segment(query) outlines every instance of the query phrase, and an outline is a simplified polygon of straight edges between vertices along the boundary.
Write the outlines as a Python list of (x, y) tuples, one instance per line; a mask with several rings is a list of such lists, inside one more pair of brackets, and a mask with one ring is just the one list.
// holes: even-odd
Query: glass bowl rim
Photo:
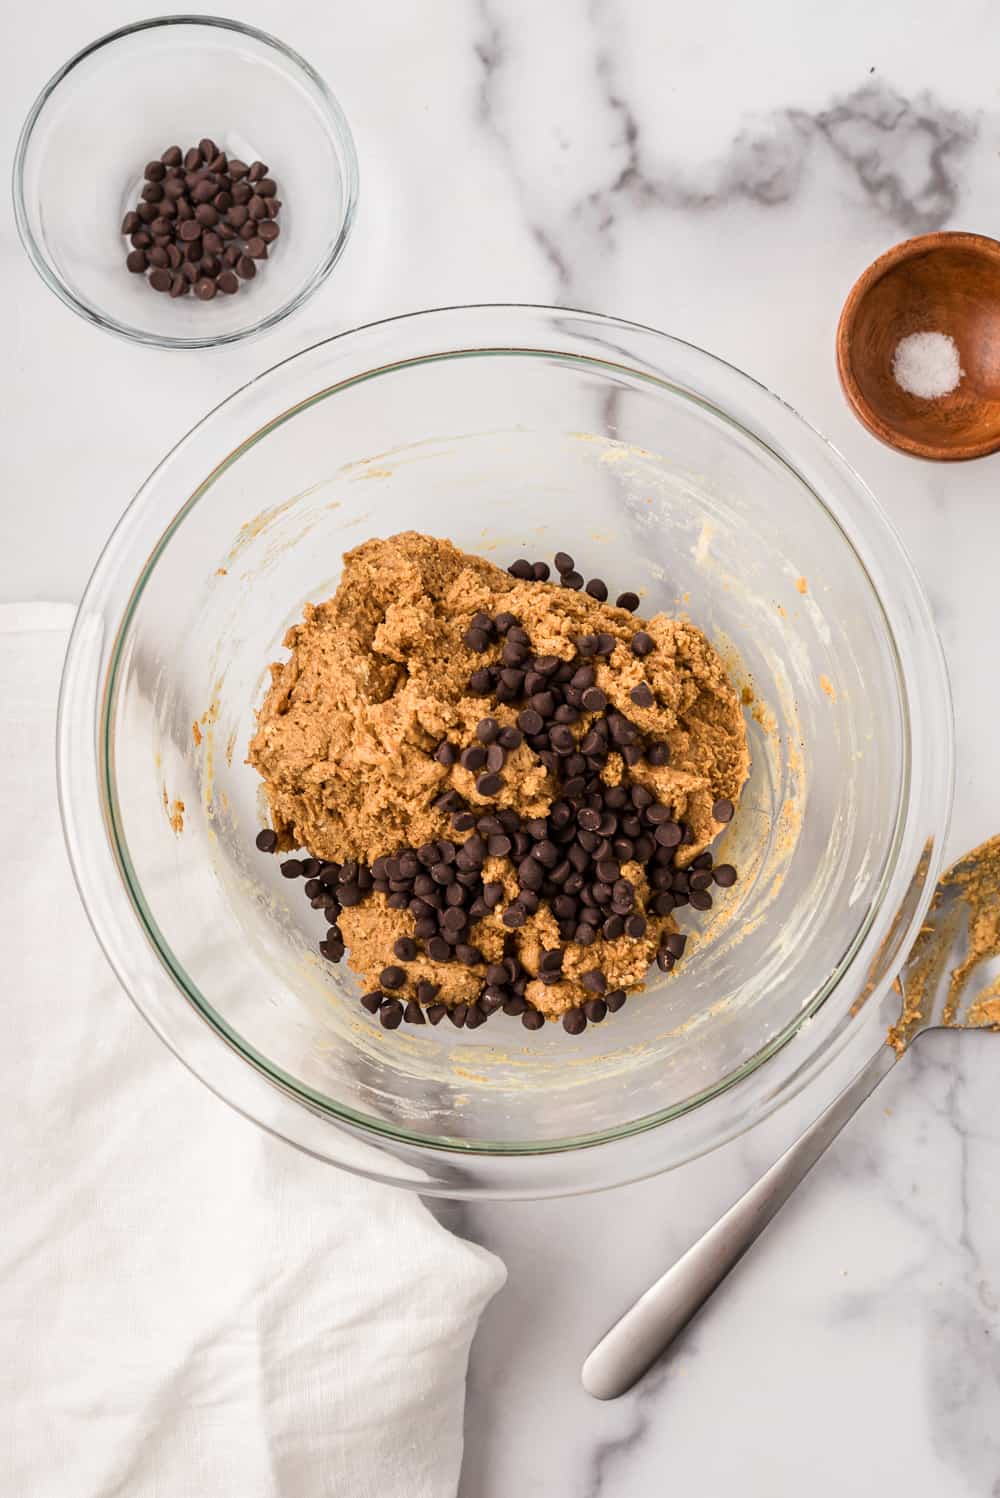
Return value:
[[(61, 301), (84, 320), (127, 341), (164, 349), (201, 349), (237, 343), (275, 326), (308, 300), (328, 276), (345, 250), (356, 216), (359, 188), (358, 158), (353, 136), (341, 104), (323, 78), (301, 54), (272, 34), (247, 23), (223, 16), (180, 14), (146, 18), (105, 33), (79, 50), (54, 72), (36, 96), (21, 127), (13, 159), (11, 189), (15, 222), (20, 241), (38, 276)], [(300, 287), (281, 305), (249, 325), (228, 333), (180, 337), (158, 334), (119, 320), (85, 298), (74, 293), (58, 273), (31, 228), (31, 214), (25, 198), (25, 167), (35, 128), (47, 105), (73, 71), (96, 53), (131, 36), (181, 26), (200, 26), (239, 33), (278, 53), (291, 68), (302, 73), (316, 91), (322, 105), (327, 133), (335, 140), (342, 156), (344, 204), (340, 226), (323, 258)]]
[[(827, 1002), (848, 975), (885, 902), (891, 879), (897, 868), (904, 827), (911, 812), (909, 753), (897, 809), (896, 824), (887, 846), (877, 892), (840, 966), (796, 1016), (747, 1062), (703, 1092), (681, 1104), (602, 1133), (538, 1144), (486, 1142), (418, 1135), (389, 1126), (337, 1104), (284, 1075), (274, 1064), (259, 1056), (212, 1009), (175, 960), (137, 894), (138, 882), (132, 878), (125, 842), (119, 838), (111, 770), (110, 719), (122, 646), (134, 608), (166, 542), (200, 498), (210, 490), (214, 478), (270, 431), (316, 401), (378, 375), (415, 364), (453, 360), (458, 357), (535, 353), (566, 358), (568, 362), (613, 368), (612, 361), (546, 347), (532, 348), (501, 342), (469, 348), (450, 348), (420, 357), (383, 362), (319, 390), (272, 415), (233, 448), (218, 467), (211, 470), (166, 521), (129, 592), (127, 603), (117, 622), (110, 661), (100, 693), (98, 755), (102, 817), (116, 871), (132, 913), (168, 977), (214, 1032), (274, 1088), (293, 1098), (297, 1105), (344, 1127), (358, 1137), (385, 1144), (407, 1146), (420, 1153), (428, 1151), (493, 1159), (574, 1153), (648, 1133), (677, 1118), (692, 1113), (759, 1070), (766, 1060), (784, 1047)], [(911, 597), (917, 604), (927, 636), (936, 650), (945, 697), (950, 701), (943, 658), (920, 582), (895, 531), (863, 483), (832, 445), (787, 404), (750, 376), (692, 344), (637, 323), (569, 309), (513, 304), (485, 304), (473, 307), (443, 308), (381, 320), (321, 341), (276, 364), (266, 375), (273, 375), (284, 366), (344, 340), (418, 320), (426, 322), (453, 314), (482, 314), (487, 318), (512, 312), (576, 318), (603, 331), (614, 330), (651, 336), (666, 348), (678, 348), (748, 386), (790, 415), (826, 452), (854, 488), (872, 505), (873, 518), (892, 548), (895, 562), (902, 564)], [(630, 365), (619, 365), (676, 395), (709, 406), (714, 415), (737, 427), (750, 441), (765, 448), (793, 472), (803, 488), (840, 531), (868, 585), (873, 600), (882, 618), (891, 647), (908, 751), (911, 742), (909, 712), (912, 683), (904, 672), (893, 627), (882, 594), (842, 518), (831, 509), (805, 476), (759, 433), (710, 400), (671, 381), (667, 372), (652, 376)], [(154, 470), (118, 524), (123, 526), (147, 488), (175, 455), (219, 411), (250, 389), (248, 384), (232, 394), (192, 429)], [(60, 732), (60, 799), (75, 874), (78, 868), (72, 852), (73, 830), (64, 793), (63, 746)], [(951, 784), (952, 720), (947, 712), (942, 781)], [(950, 791), (945, 795), (933, 853), (938, 859), (950, 803)], [(89, 596), (118, 533), (116, 527), (86, 591)], [(73, 647), (71, 642), (63, 685), (72, 668)], [(99, 926), (85, 898), (95, 931)], [(926, 892), (928, 900), (934, 881), (929, 878)], [(249, 383), (258, 388), (265, 375)], [(111, 960), (122, 977), (122, 964)], [(187, 1057), (171, 1045), (188, 1065)], [(207, 1080), (194, 1065), (195, 1074)]]

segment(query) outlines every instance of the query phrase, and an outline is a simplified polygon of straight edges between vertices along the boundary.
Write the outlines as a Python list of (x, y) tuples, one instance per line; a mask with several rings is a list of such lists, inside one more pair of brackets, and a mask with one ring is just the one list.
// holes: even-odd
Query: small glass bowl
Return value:
[[(95, 325), (141, 343), (168, 348), (200, 348), (237, 341), (276, 324), (306, 300), (331, 271), (347, 241), (355, 213), (358, 173), (354, 144), (344, 114), (322, 79), (303, 58), (272, 36), (239, 22), (213, 17), (179, 16), (148, 19), (108, 34), (78, 53), (52, 77), (33, 104), (19, 138), (13, 173), (14, 209), (20, 237), (38, 273), (63, 302)], [(173, 300), (125, 268), (129, 242), (120, 232), (124, 216), (139, 200), (145, 164), (175, 143), (185, 150), (207, 135), (230, 155), (270, 165), (282, 200), (281, 236), (255, 279), (236, 294), (202, 302), (190, 296)]]

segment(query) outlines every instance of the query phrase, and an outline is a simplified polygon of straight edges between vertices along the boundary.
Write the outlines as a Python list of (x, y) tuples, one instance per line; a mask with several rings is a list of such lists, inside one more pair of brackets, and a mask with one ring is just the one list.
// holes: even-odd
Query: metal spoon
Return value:
[[(1000, 1025), (1000, 836), (974, 850), (949, 869), (937, 887), (931, 909), (896, 983), (902, 999), (900, 1016), (887, 1041), (824, 1112), (765, 1173), (612, 1327), (583, 1362), (582, 1380), (585, 1391), (602, 1400), (614, 1399), (628, 1390), (672, 1342), (746, 1252), (857, 1110), (917, 1036), (934, 1027), (993, 1029)], [(968, 993), (975, 972), (975, 995)]]

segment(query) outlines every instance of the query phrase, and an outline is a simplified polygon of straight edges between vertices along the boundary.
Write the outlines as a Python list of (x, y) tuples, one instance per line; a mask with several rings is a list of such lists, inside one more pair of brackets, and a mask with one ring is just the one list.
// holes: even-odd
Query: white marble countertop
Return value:
[[(997, 682), (1000, 457), (963, 467), (922, 465), (881, 448), (851, 417), (836, 386), (832, 334), (849, 284), (877, 253), (908, 234), (945, 226), (1000, 233), (1000, 13), (987, 0), (829, 5), (792, 0), (696, 7), (623, 0), (445, 0), (331, 7), (316, 0), (246, 0), (239, 13), (302, 50), (339, 93), (359, 144), (362, 190), (357, 232), (340, 267), (305, 310), (258, 343), (192, 356), (146, 352), (98, 334), (59, 305), (30, 270), (6, 213), (0, 243), (8, 339), (3, 388), (6, 491), (0, 510), (0, 598), (77, 598), (107, 532), (152, 464), (203, 412), (249, 376), (317, 338), (384, 315), (457, 302), (512, 300), (585, 306), (658, 326), (725, 356), (782, 394), (841, 448), (890, 512), (926, 581), (952, 670), (958, 731), (958, 790), (949, 851), (956, 854), (1000, 828), (1000, 797), (991, 774), (1000, 728)], [(617, 1404), (596, 1405), (578, 1387), (579, 1364), (596, 1334), (768, 1164), (811, 1111), (800, 1104), (726, 1150), (653, 1183), (582, 1201), (441, 1210), (458, 1229), (498, 1250), (512, 1271), (473, 1347), (462, 1498), (742, 1493), (747, 1497), (904, 1493), (914, 1498), (981, 1498), (1000, 1492), (1000, 1220), (996, 1211), (1000, 1121), (992, 1109), (1000, 1054), (985, 1037), (930, 1037), (897, 1068), (663, 1366)], [(57, 64), (96, 34), (135, 17), (121, 0), (52, 1), (40, 26), (36, 8), (12, 14), (1, 114), (7, 160), (31, 97)]]

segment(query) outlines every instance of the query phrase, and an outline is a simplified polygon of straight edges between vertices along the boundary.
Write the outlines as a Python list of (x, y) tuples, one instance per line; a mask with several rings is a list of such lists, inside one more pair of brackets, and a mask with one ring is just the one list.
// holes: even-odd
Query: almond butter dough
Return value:
[[(610, 658), (594, 660), (598, 683), (613, 704), (644, 732), (671, 745), (671, 763), (657, 768), (643, 760), (628, 773), (695, 830), (686, 857), (694, 858), (721, 830), (711, 811), (718, 799), (737, 800), (749, 770), (746, 733), (739, 699), (714, 648), (692, 624), (659, 614), (648, 621), (555, 583), (521, 582), (483, 558), (463, 554), (450, 542), (411, 532), (369, 541), (346, 555), (341, 583), (332, 599), (305, 608), (303, 621), (285, 635), (289, 658), (271, 666), (272, 683), (260, 710), (248, 757), (263, 779), (280, 850), (304, 848), (320, 859), (364, 861), (438, 838), (454, 837), (448, 815), (431, 804), (444, 790), (456, 789), (473, 809), (512, 806), (524, 817), (545, 816), (555, 795), (553, 779), (526, 743), (508, 755), (501, 794), (487, 801), (476, 792), (474, 775), (457, 765), (445, 768), (431, 756), (445, 737), (461, 747), (473, 742), (475, 725), (487, 714), (512, 725), (521, 708), (474, 696), (467, 691), (469, 675), (497, 654), (476, 654), (461, 639), (474, 613), (511, 612), (527, 632), (535, 652), (571, 658), (576, 636), (606, 631), (619, 641)], [(547, 1015), (556, 1016), (588, 996), (577, 980), (587, 970), (603, 969), (610, 988), (639, 988), (666, 932), (676, 929), (672, 918), (650, 914), (644, 939), (599, 940), (587, 947), (560, 942), (553, 913), (544, 904), (518, 932), (521, 962), (534, 973), (541, 947), (565, 946), (564, 980), (553, 987), (531, 981), (526, 997)], [(350, 965), (373, 989), (399, 935), (413, 935), (413, 918), (375, 894), (339, 917)], [(482, 988), (483, 970), (429, 960), (423, 952), (406, 966), (407, 984), (396, 997), (411, 998), (421, 978), (437, 983), (443, 1003), (471, 1002)], [(471, 939), (490, 958), (499, 957), (507, 931), (499, 919), (507, 900), (474, 927)], [(512, 900), (518, 888), (511, 862), (490, 859), (482, 877), (504, 881)], [(644, 912), (648, 891), (642, 867), (628, 863), (621, 872), (636, 885), (636, 909)], [(651, 634), (656, 649), (642, 660), (632, 654), (628, 643), (639, 627)], [(628, 693), (643, 680), (653, 689), (654, 706), (638, 708)], [(603, 775), (609, 784), (622, 778), (623, 760), (612, 752)], [(592, 716), (586, 714), (576, 732), (582, 737)]]

